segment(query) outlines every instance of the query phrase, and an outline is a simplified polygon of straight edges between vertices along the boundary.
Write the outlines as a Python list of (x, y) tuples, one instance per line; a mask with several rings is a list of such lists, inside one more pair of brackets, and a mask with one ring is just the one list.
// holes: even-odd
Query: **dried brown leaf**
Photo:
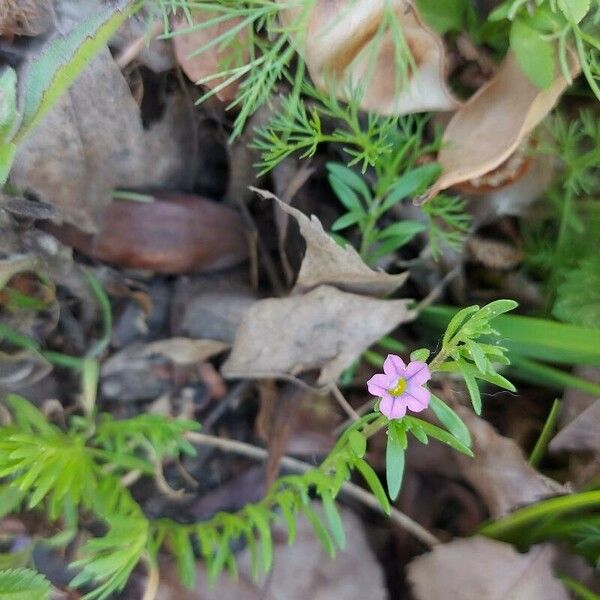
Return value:
[(319, 220), (313, 215), (310, 219), (300, 211), (283, 202), (271, 193), (263, 190), (255, 190), (265, 198), (274, 200), (279, 208), (297, 221), (306, 243), (306, 250), (298, 276), (292, 293), (297, 294), (306, 292), (320, 285), (331, 285), (348, 292), (378, 297), (382, 297), (392, 293), (406, 281), (408, 273), (393, 275), (380, 271), (375, 271), (368, 267), (353, 247), (349, 245), (342, 249), (324, 230)]
[(343, 371), (368, 347), (400, 324), (415, 319), (416, 313), (408, 308), (409, 300), (378, 300), (344, 292), (329, 286), (321, 286), (306, 294), (279, 299), (266, 299), (255, 304), (245, 314), (237, 334), (231, 354), (221, 369), (225, 377), (234, 378), (289, 377), (320, 368), (319, 385), (334, 383)]
[[(543, 119), (554, 106), (568, 84), (563, 76), (559, 75), (549, 89), (541, 90), (534, 85), (520, 68), (513, 54), (509, 53), (495, 76), (472, 97), (452, 118), (445, 131), (438, 157), (443, 173), (436, 183), (421, 200), (424, 201), (433, 197), (440, 191), (457, 184), (483, 176), (501, 165), (514, 153), (525, 138)], [(578, 72), (579, 65), (575, 57), (571, 57), (572, 76)]]
[(438, 600), (443, 597), (456, 600), (568, 600), (570, 596), (564, 587), (553, 575), (552, 566), (554, 551), (551, 546), (536, 546), (525, 554), (518, 553), (510, 545), (481, 537), (458, 539), (446, 544), (435, 546), (431, 552), (412, 561), (408, 567), (408, 578), (412, 585), (417, 600)]
[(49, 112), (40, 124), (19, 146), (10, 181), (24, 191), (29, 191), (57, 208), (56, 221), (70, 223), (86, 231), (96, 231), (102, 214), (112, 199), (112, 190), (121, 186), (133, 187), (148, 186), (177, 185), (185, 183), (186, 163), (193, 154), (190, 145), (190, 114), (185, 100), (180, 93), (169, 96), (162, 119), (144, 130), (139, 109), (122, 74), (106, 48), (89, 64), (79, 77)]
[[(348, 100), (359, 83), (362, 87), (361, 108), (388, 115), (400, 115), (416, 112), (454, 110), (459, 104), (446, 87), (445, 76), (445, 49), (442, 39), (422, 22), (413, 4), (404, 0), (317, 0), (309, 15), (307, 28), (302, 30), (305, 60), (312, 78), (317, 86), (325, 90), (334, 90), (339, 99)], [(393, 32), (389, 26), (383, 28), (389, 9), (393, 12), (398, 27), (402, 32), (406, 46), (412, 57), (412, 64), (404, 75), (399, 71)], [(303, 18), (303, 8), (282, 10), (282, 19), (288, 23)]]
[(471, 432), (473, 443), (474, 459), (455, 454), (460, 473), (480, 495), (487, 507), (492, 518), (498, 518), (520, 506), (533, 503), (549, 496), (568, 493), (568, 489), (553, 480), (542, 475), (527, 462), (520, 448), (512, 439), (502, 436), (482, 418), (478, 417), (469, 409), (458, 406), (457, 410)]
[(595, 400), (597, 401), (585, 410), (558, 433), (551, 442), (549, 447), (552, 452), (562, 452), (566, 451), (580, 453), (578, 452), (591, 453), (598, 459), (600, 458), (600, 400)]

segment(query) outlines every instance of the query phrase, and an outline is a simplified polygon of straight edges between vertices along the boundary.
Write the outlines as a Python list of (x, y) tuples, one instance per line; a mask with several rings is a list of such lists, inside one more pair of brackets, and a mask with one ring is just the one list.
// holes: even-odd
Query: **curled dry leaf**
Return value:
[(162, 118), (145, 130), (139, 109), (122, 74), (106, 47), (88, 66), (30, 134), (20, 143), (11, 175), (11, 182), (21, 190), (31, 192), (57, 209), (56, 221), (70, 223), (86, 231), (96, 232), (104, 210), (112, 201), (112, 190), (121, 186), (135, 187), (185, 184), (187, 164), (192, 156), (190, 114), (183, 94), (174, 94), (168, 97)]
[(455, 600), (568, 600), (570, 596), (562, 584), (553, 576), (552, 565), (555, 554), (552, 546), (535, 546), (528, 553), (520, 554), (508, 544), (480, 537), (458, 539), (447, 544), (435, 546), (431, 552), (412, 561), (408, 567), (408, 578), (412, 585), (417, 600), (438, 600), (442, 598), (450, 598)]
[(569, 489), (540, 474), (527, 462), (520, 448), (512, 439), (502, 436), (489, 424), (470, 410), (463, 407), (457, 407), (457, 411), (471, 432), (473, 443), (474, 459), (455, 453), (454, 457), (460, 473), (480, 495), (487, 507), (492, 518), (497, 518), (523, 505), (530, 504), (550, 496), (568, 493)]
[(3, 0), (0, 4), (0, 36), (6, 36), (23, 35), (34, 36), (43, 33), (48, 27), (51, 21), (50, 16), (50, 8), (47, 0)]
[(45, 228), (66, 244), (96, 259), (123, 267), (145, 269), (163, 273), (177, 273), (209, 271), (230, 267), (247, 260), (249, 249), (242, 221), (237, 212), (223, 205), (197, 196), (162, 192), (151, 197), (151, 201), (113, 201), (102, 214), (100, 229), (97, 234), (87, 234), (72, 226), (66, 225), (60, 226), (46, 225)]
[(408, 308), (409, 300), (382, 300), (369, 298), (341, 291), (329, 286), (321, 286), (306, 294), (279, 299), (266, 299), (255, 304), (245, 314), (237, 334), (231, 354), (221, 370), (226, 378), (251, 378), (296, 376), (307, 371), (320, 369), (318, 385), (325, 385), (335, 382), (344, 370), (367, 348), (400, 324), (414, 319), (417, 313)]
[(252, 188), (265, 198), (273, 199), (279, 208), (297, 221), (306, 243), (306, 250), (293, 292), (297, 294), (304, 293), (320, 285), (331, 285), (348, 292), (378, 297), (382, 297), (392, 293), (406, 281), (408, 273), (391, 275), (383, 271), (376, 271), (367, 266), (354, 248), (349, 245), (342, 249), (324, 230), (319, 220), (313, 215), (310, 219), (300, 211), (284, 203), (271, 193)]
[[(568, 85), (563, 75), (559, 74), (553, 84), (546, 90), (538, 89), (522, 71), (513, 55), (510, 51), (495, 76), (484, 86), (453, 116), (446, 129), (442, 141), (442, 146), (437, 159), (443, 170), (441, 177), (420, 201), (424, 202), (446, 188), (481, 177), (505, 163), (518, 148), (525, 138), (542, 120), (554, 106)], [(571, 74), (575, 75), (580, 68), (577, 59), (571, 55)]]
[[(197, 51), (213, 40), (243, 23), (243, 18), (233, 18), (208, 27), (203, 24), (217, 15), (209, 12), (204, 9), (189, 10), (191, 18), (191, 23), (185, 13), (175, 20), (173, 27), (175, 33), (174, 44), (176, 57), (181, 67), (190, 80), (197, 82), (204, 78), (234, 67), (248, 59), (249, 53), (247, 49), (249, 37), (247, 25), (237, 32), (235, 45), (229, 45), (224, 49), (217, 43), (199, 54)], [(216, 94), (219, 99), (225, 102), (231, 102), (235, 97), (240, 83), (236, 81), (218, 90)], [(204, 84), (212, 89), (217, 88), (229, 77), (223, 76), (208, 80)]]
[(600, 399), (596, 401), (562, 429), (558, 433), (551, 442), (549, 448), (552, 453), (569, 452), (579, 455), (576, 463), (572, 463), (571, 474), (578, 483), (589, 481), (600, 472)]
[[(449, 91), (445, 81), (445, 49), (442, 39), (422, 22), (412, 2), (402, 0), (316, 0), (308, 15), (304, 13), (305, 7), (282, 10), (281, 18), (286, 23), (292, 23), (304, 18), (308, 19), (308, 26), (301, 28), (303, 40), (299, 40), (310, 75), (317, 86), (325, 90), (333, 89), (340, 99), (347, 100), (355, 93), (357, 84), (361, 85), (361, 108), (387, 115), (399, 115), (417, 112), (455, 110), (459, 104)], [(398, 67), (397, 53), (410, 52), (410, 60), (405, 74)], [(402, 47), (396, 47), (398, 38), (403, 39)], [(401, 30), (400, 35), (395, 35), (395, 31)]]

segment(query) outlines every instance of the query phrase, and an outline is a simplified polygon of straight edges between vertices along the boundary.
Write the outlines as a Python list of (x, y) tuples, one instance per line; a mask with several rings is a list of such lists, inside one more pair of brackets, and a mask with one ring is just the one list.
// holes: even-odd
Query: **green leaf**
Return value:
[(430, 354), (430, 350), (426, 348), (422, 348), (414, 351), (410, 354), (410, 361), (417, 361), (426, 362), (429, 358)]
[(23, 113), (21, 126), (15, 138), (15, 142), (22, 140), (56, 102), (93, 58), (105, 45), (132, 11), (127, 0), (121, 0), (116, 10), (114, 6), (105, 6), (95, 15), (86, 19), (64, 36), (51, 38), (42, 48), (39, 56), (31, 62), (25, 75), (23, 84), (24, 96)]
[(399, 238), (401, 237), (406, 239), (406, 243), (412, 239), (416, 235), (426, 230), (427, 229), (425, 225), (417, 221), (403, 221), (401, 222), (395, 223), (388, 226), (378, 233), (377, 238), (382, 239), (393, 237)]
[(478, 343), (470, 339), (466, 340), (466, 346), (469, 352), (470, 356), (475, 363), (480, 372), (485, 374), (488, 370), (488, 363), (484, 353)]
[(600, 329), (600, 256), (596, 255), (584, 259), (577, 268), (568, 272), (563, 283), (558, 287), (557, 296), (552, 313), (559, 320), (590, 328)]
[(403, 199), (421, 192), (439, 175), (441, 168), (437, 163), (431, 163), (416, 168), (403, 174), (395, 183), (391, 188), (380, 210), (380, 215), (386, 212), (393, 206)]
[(335, 547), (327, 530), (323, 525), (315, 512), (309, 504), (305, 504), (303, 507), (303, 512), (311, 525), (315, 533), (330, 557), (334, 559), (336, 552)]
[(391, 254), (408, 243), (412, 237), (407, 238), (406, 236), (397, 236), (399, 237), (388, 238), (381, 244), (377, 248), (374, 252), (369, 255), (367, 262), (373, 262), (382, 257)]
[(50, 596), (52, 587), (49, 581), (40, 574), (32, 570), (26, 569), (12, 569), (10, 570), (0, 571), (0, 597), (3, 600), (47, 600)]
[(358, 196), (354, 190), (348, 186), (342, 181), (335, 177), (331, 176), (329, 178), (330, 184), (340, 202), (350, 211), (353, 212), (364, 213), (364, 211)]
[(469, 0), (445, 0), (441, 3), (440, 0), (417, 0), (417, 4), (419, 12), (425, 21), (442, 35), (451, 32), (459, 32), (463, 30), (465, 26), (465, 16), (468, 10), (471, 8)]
[(330, 162), (325, 165), (330, 175), (330, 182), (334, 179), (336, 179), (344, 184), (344, 185), (361, 194), (368, 203), (373, 198), (370, 190), (364, 179), (353, 170), (340, 163)]
[(404, 417), (413, 432), (416, 429), (421, 429), (425, 434), (442, 442), (448, 445), (462, 453), (468, 456), (474, 456), (471, 450), (447, 432), (440, 428), (423, 420), (412, 417)]
[(363, 433), (356, 430), (352, 430), (349, 434), (348, 438), (348, 442), (353, 452), (358, 458), (362, 458), (366, 451), (366, 446), (367, 442), (365, 437)]
[(476, 379), (470, 374), (463, 372), (463, 375), (472, 404), (474, 410), (477, 415), (481, 415), (482, 405), (481, 396), (479, 388)]
[(432, 393), (429, 406), (439, 420), (454, 437), (462, 444), (467, 447), (471, 447), (472, 442), (470, 433), (467, 427), (457, 413), (444, 402)]
[(458, 332), (466, 319), (478, 311), (479, 311), (480, 307), (476, 305), (466, 307), (458, 311), (451, 319), (446, 328), (443, 338), (443, 345), (446, 346)]
[(391, 421), (388, 429), (388, 433), (386, 451), (386, 481), (389, 495), (392, 500), (396, 500), (400, 491), (403, 477), (405, 461), (404, 450), (397, 433), (397, 421)]
[(552, 85), (555, 75), (555, 68), (554, 47), (552, 43), (544, 39), (539, 31), (530, 26), (522, 18), (518, 18), (513, 21), (510, 33), (510, 44), (519, 65), (528, 78), (540, 89), (547, 89)]
[(331, 229), (333, 231), (339, 231), (347, 228), (359, 222), (365, 215), (361, 212), (354, 211), (356, 212), (349, 212), (344, 215), (340, 217), (332, 224)]
[(590, 10), (590, 0), (560, 0), (558, 2), (560, 9), (568, 20), (573, 22), (578, 23), (585, 17)]
[(333, 538), (337, 545), (342, 551), (346, 546), (346, 538), (342, 520), (331, 493), (325, 490), (320, 490), (320, 493), (323, 504), (324, 510)]
[(381, 507), (386, 514), (390, 513), (391, 508), (383, 487), (377, 475), (370, 465), (362, 459), (356, 458), (353, 462), (355, 466), (362, 476), (377, 499)]
[(255, 524), (260, 534), (261, 544), (261, 552), (263, 569), (265, 573), (269, 572), (271, 568), (273, 559), (273, 546), (271, 532), (269, 525), (269, 513), (262, 507), (250, 504), (246, 508), (246, 510)]

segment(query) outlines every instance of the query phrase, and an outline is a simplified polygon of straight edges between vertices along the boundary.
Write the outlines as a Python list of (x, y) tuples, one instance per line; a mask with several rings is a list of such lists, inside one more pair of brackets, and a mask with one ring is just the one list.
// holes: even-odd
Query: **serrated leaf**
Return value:
[(436, 396), (431, 394), (429, 406), (439, 420), (454, 437), (466, 447), (471, 447), (471, 436), (467, 427), (457, 413), (444, 402)]
[(0, 597), (3, 600), (48, 600), (52, 587), (49, 581), (39, 573), (28, 569), (12, 569), (10, 570), (0, 571)]
[(565, 280), (558, 288), (557, 296), (552, 313), (555, 317), (563, 321), (586, 327), (600, 329), (600, 256), (591, 256), (582, 261), (577, 268), (567, 273)]
[(50, 39), (41, 50), (39, 57), (31, 61), (26, 73), (23, 87), (24, 99), (21, 125), (15, 139), (16, 143), (24, 138), (61, 96), (91, 60), (106, 44), (130, 13), (128, 0), (120, 0), (116, 5), (104, 6), (97, 14), (86, 19), (65, 35)]
[(358, 458), (353, 461), (355, 466), (362, 476), (378, 501), (383, 511), (387, 514), (389, 514), (391, 509), (390, 504), (383, 487), (377, 475), (370, 465), (362, 459)]
[(386, 481), (389, 495), (392, 501), (396, 500), (400, 491), (403, 477), (405, 461), (404, 450), (397, 433), (396, 421), (392, 421), (389, 426), (388, 433), (386, 451)]
[(544, 39), (541, 33), (532, 27), (520, 17), (514, 20), (510, 32), (510, 44), (521, 69), (536, 86), (543, 90), (548, 89), (554, 81), (555, 71), (554, 47), (552, 43)]
[(474, 410), (477, 415), (481, 415), (482, 405), (481, 396), (479, 388), (476, 379), (472, 375), (463, 372), (463, 375), (472, 404)]

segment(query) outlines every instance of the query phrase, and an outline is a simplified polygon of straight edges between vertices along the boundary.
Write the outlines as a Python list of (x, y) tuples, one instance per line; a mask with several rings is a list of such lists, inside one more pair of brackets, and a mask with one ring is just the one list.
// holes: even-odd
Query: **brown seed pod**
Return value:
[(61, 241), (88, 256), (121, 267), (151, 270), (162, 273), (204, 272), (230, 267), (245, 261), (249, 255), (248, 241), (241, 218), (235, 211), (223, 205), (198, 196), (176, 193), (162, 192), (154, 195), (154, 200), (148, 202), (115, 200), (105, 211), (99, 232), (94, 235), (86, 233), (70, 225), (44, 225), (45, 229), (51, 232)]

